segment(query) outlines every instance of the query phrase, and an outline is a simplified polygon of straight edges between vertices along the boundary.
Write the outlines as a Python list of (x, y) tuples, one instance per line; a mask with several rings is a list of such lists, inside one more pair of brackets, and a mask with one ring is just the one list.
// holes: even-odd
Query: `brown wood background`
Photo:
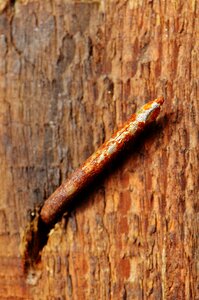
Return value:
[[(0, 299), (40, 299), (55, 300), (108, 299), (199, 299), (197, 269), (199, 252), (197, 236), (199, 232), (198, 212), (199, 160), (199, 95), (198, 84), (199, 56), (199, 26), (198, 1), (171, 0), (87, 1), (50, 1), (35, 0), (31, 1), (0, 1), (0, 215)], [(67, 222), (65, 218), (51, 231), (48, 241), (42, 252), (41, 261), (36, 268), (29, 268), (25, 274), (21, 255), (22, 237), (33, 216), (33, 210), (39, 208), (52, 191), (131, 115), (141, 104), (163, 94), (166, 100), (159, 120), (139, 141), (139, 145), (124, 153), (122, 161), (115, 166), (111, 166), (106, 175), (82, 199), (85, 203), (70, 214)]]

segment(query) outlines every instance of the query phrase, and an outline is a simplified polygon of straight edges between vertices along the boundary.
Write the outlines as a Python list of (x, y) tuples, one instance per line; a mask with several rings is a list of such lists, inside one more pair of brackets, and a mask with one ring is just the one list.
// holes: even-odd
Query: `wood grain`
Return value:
[[(6, 1), (6, 6), (1, 0), (0, 29), (0, 202), (0, 299), (97, 299), (197, 299), (199, 295), (197, 290), (198, 216), (198, 134), (199, 122), (198, 67), (199, 34), (197, 1), (110, 1), (46, 1), (33, 0), (29, 1)], [(135, 147), (130, 148), (128, 154), (109, 169), (108, 173), (84, 196), (85, 204), (72, 212), (68, 220), (64, 219), (52, 229), (47, 243), (42, 252), (41, 261), (36, 269), (31, 269), (24, 275), (19, 249), (24, 230), (34, 216), (34, 212), (65, 178), (69, 175), (140, 106), (150, 99), (163, 94), (166, 100), (164, 113), (152, 131), (145, 134)]]

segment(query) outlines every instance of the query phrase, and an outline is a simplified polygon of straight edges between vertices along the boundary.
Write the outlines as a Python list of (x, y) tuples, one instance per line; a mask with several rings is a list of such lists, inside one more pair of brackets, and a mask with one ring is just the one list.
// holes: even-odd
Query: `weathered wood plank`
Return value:
[[(0, 1), (0, 172), (1, 176), (0, 191), (0, 299), (171, 299), (197, 299), (198, 221), (198, 130), (199, 118), (198, 67), (199, 34), (197, 1), (61, 1)], [(95, 185), (89, 193), (83, 195), (85, 202), (70, 215), (67, 224), (64, 219), (52, 230), (36, 270), (30, 269), (24, 275), (20, 256), (21, 238), (26, 227), (32, 218), (31, 211), (40, 206), (59, 184), (76, 168), (135, 111), (137, 107), (162, 94), (166, 99), (164, 110), (158, 123), (142, 136), (138, 146), (130, 148), (127, 152)]]

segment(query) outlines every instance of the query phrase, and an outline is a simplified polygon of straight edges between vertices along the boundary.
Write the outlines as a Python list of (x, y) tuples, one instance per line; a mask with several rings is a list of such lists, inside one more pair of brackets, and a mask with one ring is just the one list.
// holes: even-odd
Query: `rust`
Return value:
[(118, 153), (122, 150), (124, 146), (128, 141), (133, 139), (140, 131), (144, 129), (146, 125), (150, 123), (156, 119), (160, 111), (160, 108), (165, 100), (161, 97), (149, 102), (142, 107), (137, 113), (132, 115), (129, 120), (125, 123), (123, 127), (119, 130), (106, 142), (95, 152), (88, 158), (82, 166), (73, 173), (71, 177), (64, 182), (62, 184), (45, 202), (40, 215), (43, 222), (50, 224), (54, 222), (58, 215), (64, 212), (66, 205), (83, 189), (93, 180), (95, 176), (99, 174)]

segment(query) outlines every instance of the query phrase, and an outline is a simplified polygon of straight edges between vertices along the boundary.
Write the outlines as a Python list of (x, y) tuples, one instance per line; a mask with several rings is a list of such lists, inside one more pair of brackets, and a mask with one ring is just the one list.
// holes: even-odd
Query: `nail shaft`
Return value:
[(106, 142), (95, 152), (87, 159), (83, 165), (72, 173), (71, 177), (62, 183), (55, 191), (45, 202), (40, 215), (42, 220), (47, 224), (53, 223), (57, 216), (64, 212), (66, 205), (74, 199), (77, 194), (89, 184), (104, 168), (120, 151), (128, 141), (133, 139), (138, 133), (144, 129), (146, 125), (154, 121), (157, 117), (159, 115), (160, 109), (164, 101), (163, 97), (161, 97), (149, 102), (142, 107), (137, 113), (133, 114), (129, 120), (125, 123), (123, 127), (119, 130)]

